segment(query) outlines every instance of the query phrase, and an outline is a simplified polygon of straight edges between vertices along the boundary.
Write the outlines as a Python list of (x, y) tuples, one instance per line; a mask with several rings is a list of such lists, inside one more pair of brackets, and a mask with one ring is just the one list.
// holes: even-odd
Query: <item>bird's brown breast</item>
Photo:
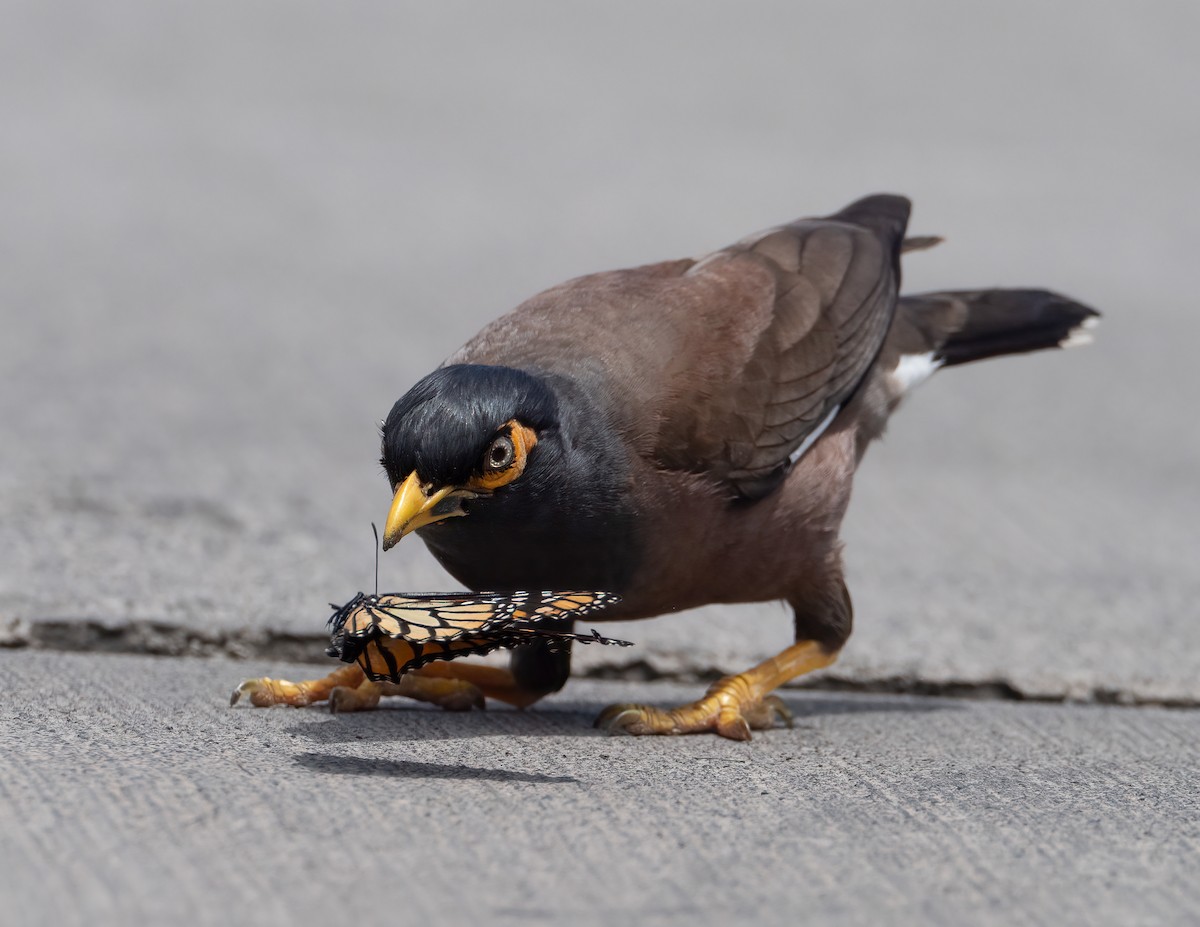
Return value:
[(604, 618), (623, 619), (641, 618), (711, 603), (763, 601), (793, 597), (815, 578), (823, 576), (839, 551), (838, 530), (849, 501), (856, 460), (856, 433), (852, 420), (827, 432), (792, 470), (777, 491), (763, 499), (747, 503), (731, 498), (728, 490), (702, 476), (675, 471), (647, 473), (633, 493), (644, 540), (643, 555), (620, 604), (602, 614)]

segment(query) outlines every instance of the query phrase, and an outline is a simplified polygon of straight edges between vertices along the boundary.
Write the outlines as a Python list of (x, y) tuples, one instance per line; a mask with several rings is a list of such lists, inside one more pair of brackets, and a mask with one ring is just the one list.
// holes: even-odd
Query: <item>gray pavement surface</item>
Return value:
[(230, 709), (226, 694), (248, 673), (305, 674), (311, 666), (25, 652), (0, 654), (0, 670), (17, 696), (0, 703), (0, 876), (6, 924), (310, 924), (390, 922), (420, 924), (879, 924), (972, 925), (1196, 923), (1200, 916), (1200, 813), (1195, 784), (1200, 765), (1200, 712), (803, 693), (789, 695), (797, 727), (760, 734), (748, 745), (707, 737), (640, 739), (600, 735), (589, 724), (605, 703), (633, 698), (668, 704), (695, 696), (694, 687), (584, 680), (535, 709), (451, 714), (408, 703), (364, 714), (332, 716), (318, 709)]
[[(706, 251), (783, 219), (830, 211), (865, 193), (892, 189), (915, 199), (914, 233), (946, 235), (946, 244), (906, 262), (906, 289), (1041, 284), (1078, 297), (1106, 314), (1093, 347), (945, 372), (924, 387), (865, 461), (844, 535), (858, 629), (834, 675), (842, 685), (956, 687), (1052, 699), (1200, 703), (1200, 443), (1194, 261), (1200, 245), (1199, 7), (1194, 3), (787, 3), (412, 3), (45, 1), (0, 5), (0, 647), (25, 641), (238, 650), (297, 656), (337, 602), (372, 583), (370, 526), (387, 512), (374, 425), (403, 391), (486, 322), (539, 289), (579, 273)], [(695, 696), (696, 688), (584, 679), (537, 711), (452, 717), (413, 707), (336, 720), (316, 711), (227, 710), (226, 690), (268, 665), (24, 650), (0, 650), (0, 918), (2, 923), (314, 922), (427, 916), (438, 923), (676, 922), (1170, 924), (1197, 922), (1196, 712), (789, 693), (800, 725), (742, 746), (704, 737), (662, 741), (601, 739), (586, 726), (605, 701), (638, 697), (664, 704)], [(580, 673), (688, 677), (741, 668), (786, 644), (790, 619), (780, 606), (704, 609), (608, 630), (639, 643), (633, 650), (584, 649)], [(453, 586), (415, 540), (383, 557), (382, 587), (393, 591)]]
[[(1193, 269), (1197, 246), (1200, 63), (1191, 45), (1200, 17), (1195, 4), (996, 4), (760, 5), (752, 17), (715, 4), (506, 5), (255, 3), (164, 4), (127, 2), (6, 4), (0, 14), (0, 425), (0, 624), (49, 619), (156, 620), (199, 629), (319, 632), (326, 608), (372, 582), (370, 523), (385, 516), (389, 493), (377, 464), (375, 423), (406, 388), (483, 324), (537, 290), (578, 273), (705, 251), (784, 218), (830, 210), (874, 189), (902, 190), (916, 200), (915, 232), (946, 234), (946, 245), (908, 261), (908, 289), (1031, 283), (1063, 290), (1105, 311), (1097, 343), (1088, 349), (945, 372), (922, 390), (866, 461), (845, 535), (859, 627), (838, 671), (850, 679), (1003, 682), (1034, 696), (1200, 699), (1199, 431), (1190, 425), (1200, 388)], [(779, 649), (790, 633), (785, 612), (767, 605), (716, 610), (620, 629), (639, 650), (589, 653), (582, 662), (637, 660), (668, 673), (745, 665)], [(454, 587), (414, 540), (383, 558), (384, 589)]]

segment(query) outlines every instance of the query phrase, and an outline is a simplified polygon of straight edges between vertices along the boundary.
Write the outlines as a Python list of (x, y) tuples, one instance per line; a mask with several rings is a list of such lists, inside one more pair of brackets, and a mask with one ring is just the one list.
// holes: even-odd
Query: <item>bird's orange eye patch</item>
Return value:
[(529, 453), (538, 441), (534, 430), (512, 419), (503, 426), (485, 451), (476, 474), (471, 477), (466, 488), (471, 490), (492, 491), (514, 481), (523, 473)]

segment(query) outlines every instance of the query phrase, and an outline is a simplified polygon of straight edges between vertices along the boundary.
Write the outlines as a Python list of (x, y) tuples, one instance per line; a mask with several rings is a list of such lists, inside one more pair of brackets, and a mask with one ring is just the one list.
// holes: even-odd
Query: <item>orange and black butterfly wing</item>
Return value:
[(498, 630), (509, 618), (514, 604), (503, 597), (455, 595), (386, 595), (366, 596), (360, 595), (337, 611), (331, 619), (333, 634), (332, 654), (347, 662), (358, 662), (370, 679), (395, 680), (405, 673), (434, 660), (486, 653), (506, 645)]
[(529, 644), (536, 640), (618, 643), (601, 637), (595, 632), (585, 636), (555, 626), (562, 619), (568, 619), (619, 600), (610, 593), (517, 592), (513, 593), (377, 595), (367, 596), (361, 593), (331, 616), (332, 643), (328, 653), (346, 662), (357, 662), (370, 679), (394, 681), (407, 672), (432, 661), (450, 659)]

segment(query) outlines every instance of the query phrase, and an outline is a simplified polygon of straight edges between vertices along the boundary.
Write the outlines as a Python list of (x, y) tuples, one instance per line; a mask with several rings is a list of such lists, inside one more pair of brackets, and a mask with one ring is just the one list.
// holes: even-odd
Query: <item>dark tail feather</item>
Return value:
[(911, 210), (911, 201), (903, 196), (891, 194), (876, 194), (859, 199), (827, 218), (839, 220), (875, 230), (884, 240), (900, 242), (903, 238)]
[(1027, 289), (993, 289), (989, 290), (930, 293), (903, 297), (901, 301), (914, 324), (925, 331), (936, 348), (936, 356), (947, 366), (998, 356), (1062, 347), (1091, 340), (1086, 331), (1095, 324), (1100, 314), (1087, 306), (1050, 291)]

